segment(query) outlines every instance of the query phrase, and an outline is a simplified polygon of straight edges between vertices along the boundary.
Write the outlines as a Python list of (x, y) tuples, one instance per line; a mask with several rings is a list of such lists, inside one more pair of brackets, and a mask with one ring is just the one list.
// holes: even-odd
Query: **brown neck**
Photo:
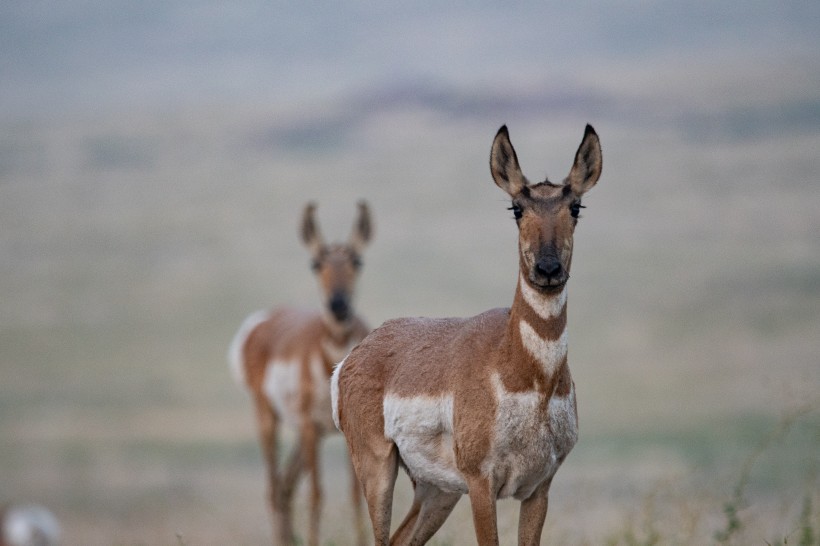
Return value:
[(507, 328), (507, 338), (510, 344), (510, 349), (516, 357), (510, 359), (523, 364), (517, 367), (524, 382), (535, 383), (536, 387), (552, 392), (557, 379), (565, 370), (567, 357), (567, 337), (566, 333), (567, 313), (567, 289), (566, 285), (555, 293), (544, 293), (530, 286), (520, 274)]
[(322, 320), (324, 328), (324, 332), (321, 340), (322, 352), (325, 358), (325, 363), (330, 371), (346, 354), (350, 343), (355, 333), (356, 317), (352, 313), (346, 321), (337, 321), (328, 311), (324, 310), (322, 314)]

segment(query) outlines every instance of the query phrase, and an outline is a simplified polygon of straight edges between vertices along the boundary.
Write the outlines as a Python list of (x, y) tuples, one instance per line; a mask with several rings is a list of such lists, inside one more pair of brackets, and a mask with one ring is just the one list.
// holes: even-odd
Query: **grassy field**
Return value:
[[(420, 103), (390, 102), (352, 120), (340, 115), (346, 104), (318, 104), (310, 113), (260, 104), (23, 119), (6, 126), (0, 145), (0, 501), (34, 500), (52, 508), (63, 524), (65, 544), (262, 544), (269, 536), (260, 458), (248, 398), (231, 382), (224, 356), (234, 331), (249, 312), (281, 303), (318, 304), (307, 255), (297, 240), (296, 220), (306, 200), (318, 200), (320, 220), (330, 239), (347, 237), (358, 198), (370, 200), (376, 220), (376, 237), (366, 257), (357, 306), (373, 325), (401, 315), (467, 315), (511, 303), (516, 275), (516, 235), (504, 195), (491, 181), (486, 163), (492, 136), (507, 121), (524, 170), (533, 179), (565, 176), (587, 120), (596, 125), (604, 150), (604, 173), (577, 230), (570, 303), (570, 360), (578, 391), (581, 440), (555, 479), (544, 542), (562, 544), (702, 544), (716, 542), (723, 530), (730, 544), (797, 543), (807, 527), (820, 535), (820, 229), (818, 181), (820, 129), (802, 124), (756, 125), (756, 117), (716, 121), (711, 115), (636, 119), (622, 112), (591, 117), (585, 108), (454, 115)], [(323, 528), (328, 544), (348, 544), (347, 469), (339, 437), (327, 441), (324, 453), (327, 499)], [(469, 505), (465, 498), (436, 538), (438, 544), (473, 544)], [(504, 501), (498, 515), (504, 544), (515, 537), (517, 505)], [(409, 503), (407, 480), (401, 477), (394, 523)], [(735, 508), (740, 527), (730, 527), (726, 504)], [(817, 117), (812, 105), (798, 119)]]

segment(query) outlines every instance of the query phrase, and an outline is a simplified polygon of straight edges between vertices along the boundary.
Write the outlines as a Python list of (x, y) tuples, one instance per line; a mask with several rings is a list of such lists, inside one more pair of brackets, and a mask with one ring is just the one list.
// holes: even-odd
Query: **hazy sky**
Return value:
[[(558, 2), (518, 2), (514, 7), (493, 2), (334, 3), (247, 1), (243, 2), (87, 0), (57, 2), (6, 0), (0, 6), (0, 113), (16, 117), (68, 110), (122, 109), (215, 101), (321, 99), (367, 87), (418, 82), (499, 89), (549, 85), (625, 89), (666, 79), (674, 88), (703, 76), (702, 70), (751, 72), (750, 80), (781, 79), (791, 66), (817, 68), (820, 55), (820, 3), (814, 1), (698, 2), (658, 1), (619, 1), (593, 5)], [(692, 68), (691, 76), (679, 75)]]

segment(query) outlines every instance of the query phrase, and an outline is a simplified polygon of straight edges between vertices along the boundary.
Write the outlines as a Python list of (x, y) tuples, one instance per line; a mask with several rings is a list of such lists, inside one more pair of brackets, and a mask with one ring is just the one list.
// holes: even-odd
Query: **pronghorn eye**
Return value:
[(321, 267), (321, 261), (317, 259), (313, 259), (311, 263), (311, 267), (312, 271), (317, 272), (319, 271)]
[(354, 256), (352, 259), (352, 264), (355, 270), (356, 269), (360, 269), (363, 264), (362, 259), (358, 256)]
[(570, 205), (570, 209), (571, 215), (574, 218), (579, 218), (580, 214), (580, 209), (585, 208), (587, 208), (579, 203), (581, 202), (575, 202)]
[(522, 217), (523, 212), (521, 207), (518, 205), (513, 203), (512, 206), (507, 209), (508, 210), (512, 210), (514, 217), (516, 220), (520, 220)]

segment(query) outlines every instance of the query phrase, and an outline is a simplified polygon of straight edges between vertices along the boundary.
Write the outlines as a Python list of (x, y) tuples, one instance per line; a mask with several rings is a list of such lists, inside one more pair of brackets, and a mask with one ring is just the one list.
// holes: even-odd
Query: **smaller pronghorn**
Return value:
[[(302, 471), (309, 471), (311, 479), (308, 545), (318, 545), (322, 496), (319, 467), (319, 443), (324, 434), (335, 432), (331, 416), (329, 380), (333, 365), (369, 332), (369, 328), (353, 311), (352, 301), (355, 284), (362, 266), (361, 255), (372, 236), (372, 224), (367, 204), (359, 202), (359, 214), (347, 243), (325, 244), (315, 218), (315, 204), (309, 203), (304, 210), (300, 236), (312, 255), (312, 269), (318, 278), (324, 301), (322, 310), (313, 312), (290, 308), (258, 312), (247, 317), (229, 346), (229, 363), (237, 381), (249, 389), (254, 402), (260, 442), (267, 469), (269, 502), (273, 518), (274, 544), (288, 545), (294, 542), (292, 519), (292, 496)], [(278, 469), (278, 432), (280, 425), (290, 426), (296, 433), (296, 444), (283, 469)], [(359, 543), (363, 543), (364, 536), (359, 485), (351, 469), (351, 492)]]
[(519, 545), (538, 545), (546, 515), (549, 489), (554, 474), (577, 440), (577, 418), (574, 386), (567, 362), (567, 289), (573, 246), (573, 236), (584, 194), (595, 185), (601, 173), (602, 159), (598, 136), (588, 124), (568, 177), (560, 185), (547, 181), (531, 185), (521, 171), (505, 125), (498, 132), (491, 148), (490, 167), (495, 183), (509, 195), (519, 232), (519, 266), (517, 288), (512, 307), (495, 309), (470, 318), (408, 318), (388, 321), (369, 335), (335, 369), (331, 383), (334, 422), (344, 433), (367, 502), (377, 545), (388, 545), (394, 485), (399, 465), (404, 466), (414, 485), (414, 499), (411, 509), (390, 540), (390, 544), (424, 544), (440, 528), (462, 494), (469, 494), (477, 542), (483, 546), (498, 544), (496, 505), (497, 498), (513, 497), (521, 501), (518, 535)]

